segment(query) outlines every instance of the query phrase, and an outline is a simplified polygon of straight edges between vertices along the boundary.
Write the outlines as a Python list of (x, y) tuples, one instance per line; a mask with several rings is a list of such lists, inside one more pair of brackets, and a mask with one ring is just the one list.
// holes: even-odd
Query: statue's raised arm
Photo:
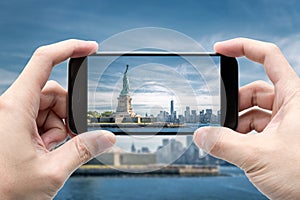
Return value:
[(124, 74), (128, 74), (127, 73), (129, 66), (130, 65), (126, 65), (126, 69), (124, 73)]

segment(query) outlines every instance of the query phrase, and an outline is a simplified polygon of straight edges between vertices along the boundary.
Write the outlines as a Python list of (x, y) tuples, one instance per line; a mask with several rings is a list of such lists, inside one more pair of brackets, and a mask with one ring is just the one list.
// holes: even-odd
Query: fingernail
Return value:
[(97, 149), (96, 154), (100, 154), (104, 152), (114, 145), (115, 143), (115, 137), (111, 132), (105, 131), (101, 131), (101, 132), (97, 138), (96, 139), (97, 145)]
[(97, 42), (95, 41), (88, 41), (86, 42), (90, 44), (88, 45), (92, 45), (94, 47), (90, 52), (89, 54), (93, 54), (94, 53), (98, 50), (98, 46), (99, 46)]
[(105, 148), (109, 148), (115, 144), (116, 140), (116, 138), (114, 134), (108, 131), (101, 131), (101, 135), (102, 135), (98, 142), (98, 144), (101, 146), (106, 146), (102, 144), (106, 143), (105, 144), (108, 146)]
[(215, 46), (223, 42), (215, 42), (214, 46), (215, 44)]
[(216, 47), (225, 42), (223, 41), (219, 42), (217, 42), (214, 44), (214, 48), (216, 51)]
[[(89, 146), (88, 144), (90, 153), (94, 156), (98, 155), (102, 153), (114, 145), (116, 140), (114, 134), (108, 131), (103, 131), (94, 131), (85, 133), (85, 137), (82, 137), (82, 138), (87, 145), (88, 143), (90, 144)], [(92, 142), (93, 141), (95, 142)]]
[(206, 147), (205, 143), (206, 145), (206, 142), (205, 141), (207, 137), (207, 128), (199, 128), (201, 129), (197, 129), (194, 134), (194, 141), (197, 146), (203, 150), (205, 151), (209, 150)]
[(97, 44), (98, 46), (98, 42), (96, 41), (91, 41), (93, 40), (89, 41), (86, 42), (93, 44)]
[(59, 144), (57, 142), (53, 142), (49, 144), (48, 144), (47, 148), (49, 151), (53, 151), (51, 150), (55, 149), (55, 147)]
[(211, 142), (211, 138), (208, 136), (213, 136), (208, 134), (211, 134), (212, 134), (211, 131), (209, 132), (210, 128), (208, 127), (203, 127), (198, 129), (197, 129), (194, 135), (194, 140), (198, 147), (202, 149), (204, 151), (208, 153), (210, 152), (213, 145)]

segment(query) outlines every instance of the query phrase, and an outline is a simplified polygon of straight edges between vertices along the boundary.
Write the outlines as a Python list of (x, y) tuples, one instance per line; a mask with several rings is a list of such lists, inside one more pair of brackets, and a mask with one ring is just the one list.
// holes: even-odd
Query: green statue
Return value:
[(126, 69), (124, 73), (123, 80), (123, 88), (120, 94), (126, 96), (124, 95), (129, 95), (129, 82), (127, 76), (127, 74), (129, 66), (127, 65), (126, 64)]

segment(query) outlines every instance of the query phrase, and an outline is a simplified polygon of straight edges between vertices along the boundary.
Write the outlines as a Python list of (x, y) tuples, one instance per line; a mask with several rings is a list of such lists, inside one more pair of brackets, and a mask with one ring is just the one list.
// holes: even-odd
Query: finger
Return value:
[(271, 119), (271, 113), (266, 112), (262, 110), (255, 109), (251, 109), (253, 110), (250, 110), (239, 117), (239, 121), (238, 126), (236, 130), (237, 131), (241, 133), (247, 133), (253, 130), (257, 131), (258, 132), (262, 132), (270, 121)]
[(59, 172), (65, 179), (76, 169), (81, 165), (85, 163), (94, 157), (102, 153), (109, 148), (114, 145), (116, 140), (115, 136), (111, 132), (105, 131), (95, 131), (91, 132), (88, 132), (78, 135), (67, 142), (58, 148), (51, 152), (52, 164), (59, 166)]
[[(41, 93), (40, 102), (40, 106), (39, 111), (51, 110), (55, 113), (61, 118), (63, 119), (67, 117), (67, 91), (58, 84), (57, 82), (53, 81), (48, 81), (43, 89)], [(43, 116), (38, 116), (41, 117)]]
[(96, 42), (75, 40), (67, 40), (65, 41), (41, 47), (37, 49), (19, 77), (10, 88), (7, 92), (12, 94), (19, 100), (32, 102), (24, 106), (36, 106), (38, 102), (41, 89), (43, 88), (50, 75), (52, 68), (57, 64), (71, 57), (77, 57), (86, 56), (93, 53), (97, 50), (98, 46)]
[(248, 135), (240, 134), (230, 129), (222, 127), (202, 127), (197, 130), (194, 134), (194, 141), (197, 146), (213, 156), (223, 159), (238, 166), (241, 166), (249, 156), (250, 152), (246, 147), (248, 146)]
[(275, 94), (274, 87), (263, 81), (257, 81), (240, 88), (239, 93), (239, 111), (242, 111), (248, 108), (255, 107), (253, 106), (258, 106), (261, 108), (271, 110), (273, 105), (274, 99)]
[(243, 38), (236, 38), (228, 41), (220, 42), (215, 44), (215, 51), (221, 54), (232, 57), (236, 57), (245, 56), (251, 60), (263, 64), (265, 68), (267, 74), (271, 81), (275, 84), (280, 80), (287, 81), (293, 79), (297, 80), (297, 75), (291, 67), (277, 46), (271, 43), (264, 42)]
[(39, 132), (45, 146), (48, 150), (51, 150), (58, 145), (62, 143), (66, 139), (68, 134), (67, 135), (66, 127), (64, 123), (61, 118), (57, 116), (54, 112), (49, 112), (45, 121), (43, 125), (42, 126), (38, 126)]
[(43, 88), (50, 75), (52, 68), (57, 64), (69, 58), (74, 57), (79, 57), (86, 56), (96, 51), (98, 47), (97, 43), (92, 41), (86, 41), (76, 40), (72, 39), (41, 47), (36, 50), (29, 62), (17, 81), (21, 82), (23, 86), (37, 86), (40, 91)]

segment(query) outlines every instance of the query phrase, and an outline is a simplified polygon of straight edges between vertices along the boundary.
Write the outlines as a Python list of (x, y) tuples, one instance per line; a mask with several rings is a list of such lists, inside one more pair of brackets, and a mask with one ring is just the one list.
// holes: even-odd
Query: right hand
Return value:
[[(300, 199), (300, 126), (299, 122), (300, 116), (300, 80), (295, 72), (286, 60), (277, 46), (273, 44), (242, 38), (240, 38), (218, 43), (215, 46), (216, 52), (227, 56), (236, 57), (245, 56), (251, 60), (263, 64), (266, 72), (273, 84), (272, 86), (262, 81), (258, 81), (242, 87), (239, 92), (239, 110), (245, 113), (239, 117), (239, 124), (236, 131), (222, 127), (206, 127), (198, 129), (194, 135), (195, 143), (202, 149), (215, 156), (228, 161), (238, 166), (243, 169), (250, 180), (259, 190), (271, 199)], [(253, 130), (260, 132), (256, 134), (245, 134)]]

